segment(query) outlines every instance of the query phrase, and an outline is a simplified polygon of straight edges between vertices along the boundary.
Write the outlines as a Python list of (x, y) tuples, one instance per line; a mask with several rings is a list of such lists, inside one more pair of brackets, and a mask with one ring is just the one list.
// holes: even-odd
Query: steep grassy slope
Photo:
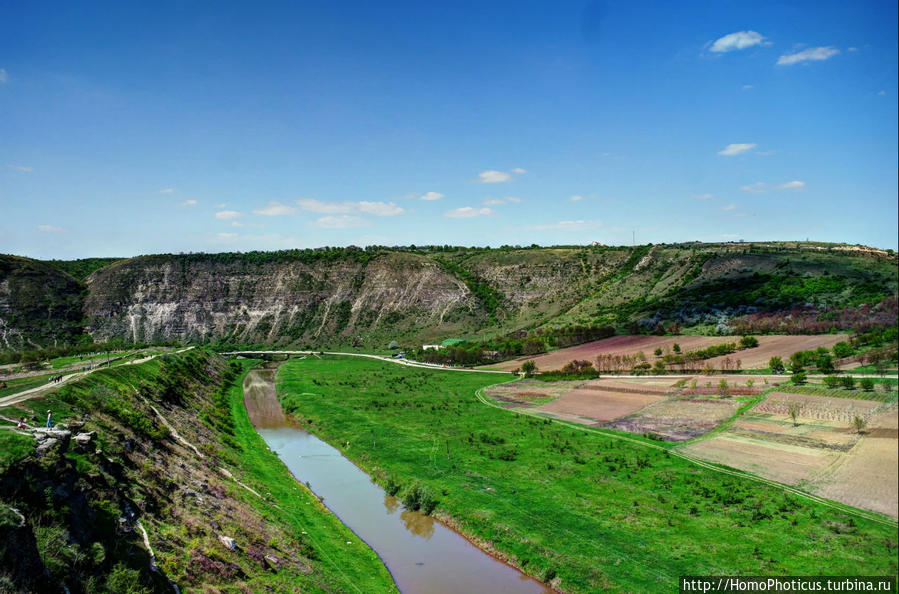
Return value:
[[(361, 583), (368, 592), (395, 592), (393, 581), (374, 553), (358, 540), (304, 487), (297, 483), (254, 431), (243, 407), (241, 379), (252, 362), (230, 363), (198, 350), (137, 365), (99, 371), (46, 397), (0, 411), (7, 418), (33, 413), (43, 419), (48, 408), (74, 432), (95, 432), (87, 445), (65, 437), (42, 452), (35, 450), (33, 437), (12, 432), (5, 420), (0, 437), (0, 591), (62, 591), (63, 585), (73, 592), (127, 591), (131, 592), (172, 591), (170, 580), (188, 592), (209, 586), (231, 591), (358, 592)], [(155, 554), (156, 572), (143, 539), (143, 529)]]
[[(0, 279), (0, 324), (5, 324), (5, 335), (21, 337), (4, 348), (21, 348), (27, 339), (38, 342), (75, 333), (82, 314), (87, 332), (96, 340), (211, 342), (305, 346), (355, 346), (384, 348), (392, 339), (414, 345), (450, 337), (494, 337), (518, 331), (566, 326), (616, 326), (620, 332), (669, 331), (678, 327), (726, 325), (735, 317), (805, 308), (804, 316), (829, 315), (829, 329), (852, 329), (853, 321), (871, 315), (833, 315), (834, 309), (873, 305), (899, 294), (899, 260), (892, 252), (834, 244), (751, 243), (695, 244), (629, 247), (581, 246), (485, 249), (455, 248), (297, 250), (265, 253), (156, 255), (116, 261), (89, 274), (83, 299), (77, 281), (42, 264), (8, 257)], [(69, 324), (50, 329), (47, 320), (62, 318)], [(73, 266), (71, 270), (84, 272), (91, 267)]]

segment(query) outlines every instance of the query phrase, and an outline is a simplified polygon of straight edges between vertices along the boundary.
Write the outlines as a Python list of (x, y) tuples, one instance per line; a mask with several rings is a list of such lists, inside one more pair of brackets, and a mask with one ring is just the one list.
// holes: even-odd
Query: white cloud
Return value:
[(239, 237), (239, 234), (235, 233), (229, 233), (221, 232), (216, 234), (216, 237), (223, 240), (233, 240)]
[(732, 156), (741, 154), (751, 150), (757, 146), (756, 143), (734, 143), (729, 145), (717, 153), (720, 155), (727, 156)]
[(438, 192), (430, 191), (420, 196), (420, 200), (430, 201), (434, 201), (439, 200), (444, 197), (444, 194)]
[(576, 220), (572, 221), (560, 221), (555, 223), (531, 225), (521, 228), (528, 230), (540, 231), (547, 230), (580, 231), (598, 228), (604, 226), (601, 220)]
[(5, 69), (0, 68), (0, 84), (6, 84), (8, 81), (8, 75)]
[(244, 224), (236, 220), (231, 222), (231, 226), (234, 227), (240, 228), (245, 226)]
[(824, 61), (840, 53), (840, 50), (831, 46), (806, 49), (796, 53), (780, 55), (776, 65), (790, 65), (810, 61)]
[(444, 212), (443, 216), (450, 218), (470, 218), (480, 216), (486, 216), (492, 214), (493, 211), (489, 208), (475, 208), (466, 206)]
[(495, 199), (491, 199), (485, 200), (484, 205), (489, 206), (500, 205), (510, 203), (520, 203), (521, 199), (517, 197), (511, 196), (510, 197)]
[(65, 231), (61, 227), (50, 225), (38, 225), (38, 230), (42, 232), (57, 233)]
[(767, 189), (767, 185), (762, 182), (756, 182), (756, 183), (748, 185), (741, 186), (740, 189), (746, 192), (753, 193), (764, 193)]
[(171, 194), (175, 191), (174, 190), (173, 188), (165, 188), (159, 190), (158, 193), (163, 194), (167, 194), (165, 195)]
[(754, 85), (750, 84), (745, 84), (743, 85), (742, 86), (742, 90), (750, 90), (754, 88)]
[(883, 90), (882, 90), (877, 93), (878, 96), (885, 96), (886, 94), (887, 93)]
[(849, 47), (848, 50), (850, 52), (857, 52), (858, 50), (858, 48), (856, 47)]
[(237, 218), (243, 215), (239, 212), (231, 210), (223, 210), (215, 213), (215, 218), (221, 220), (228, 220)]
[(196, 200), (187, 200), (180, 203), (180, 206), (184, 207), (185, 206), (194, 206), (198, 203), (197, 202)]
[(568, 200), (574, 202), (583, 200), (583, 196), (581, 195), (572, 195)]
[(352, 202), (332, 203), (321, 201), (314, 199), (301, 199), (296, 201), (297, 205), (303, 210), (320, 214), (347, 214), (357, 212), (361, 212), (378, 216), (393, 216), (406, 213), (406, 210), (393, 203), (360, 201), (361, 202)]
[(730, 204), (721, 208), (723, 209), (721, 210), (727, 211), (731, 211), (736, 209), (736, 205), (734, 204)]
[(697, 194), (693, 196), (695, 199), (702, 200), (709, 200), (714, 198), (715, 197), (713, 194), (709, 193), (704, 193), (706, 194)]
[(220, 203), (214, 206), (218, 209), (223, 209), (227, 207), (227, 204), (225, 203)]
[(737, 32), (726, 35), (714, 41), (710, 48), (710, 52), (720, 53), (724, 53), (732, 51), (745, 49), (756, 45), (763, 44), (767, 45), (769, 44), (762, 35), (757, 32), (749, 30)]
[(252, 211), (255, 214), (267, 216), (284, 216), (297, 214), (300, 210), (295, 207), (282, 204), (276, 201), (270, 201), (266, 206)]
[(406, 213), (406, 211), (394, 203), (360, 201), (358, 204), (358, 209), (362, 212), (378, 216), (394, 216)]
[(328, 216), (322, 217), (313, 222), (312, 225), (319, 228), (332, 229), (341, 229), (361, 227), (366, 226), (368, 223), (364, 218), (353, 215), (340, 215), (338, 216)]
[(805, 182), (796, 180), (787, 182), (778, 186), (779, 189), (785, 190), (804, 189), (806, 186)]
[(514, 168), (513, 170), (512, 168), (512, 173), (519, 174), (523, 174), (527, 172), (525, 169), (521, 168)]
[(488, 170), (478, 174), (481, 183), (500, 183), (509, 181), (513, 178), (510, 173), (493, 170)]
[(7, 168), (8, 167), (17, 171), (25, 173), (29, 173), (33, 171), (33, 168), (25, 166), (13, 164), (7, 164)]

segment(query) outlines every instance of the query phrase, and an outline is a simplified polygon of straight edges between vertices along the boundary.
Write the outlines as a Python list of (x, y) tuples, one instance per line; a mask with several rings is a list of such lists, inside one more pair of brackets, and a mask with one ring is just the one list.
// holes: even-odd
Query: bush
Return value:
[(841, 378), (833, 375), (829, 375), (822, 379), (824, 383), (828, 388), (834, 389), (838, 387), (841, 382)]
[(407, 489), (402, 498), (402, 503), (408, 510), (415, 511), (421, 511), (426, 515), (430, 515), (436, 507), (437, 502), (430, 490), (416, 481)]
[(806, 383), (807, 377), (805, 373), (800, 371), (793, 373), (792, 378), (792, 382), (796, 385), (802, 385)]
[(862, 378), (859, 383), (861, 388), (866, 392), (870, 392), (874, 390), (874, 383), (873, 379), (869, 378)]
[(818, 356), (816, 361), (816, 365), (818, 369), (821, 373), (829, 374), (834, 372), (835, 368), (831, 356), (827, 354), (822, 354)]
[(744, 349), (757, 347), (759, 343), (757, 338), (753, 336), (742, 336), (739, 343), (740, 348)]
[(849, 390), (854, 389), (855, 385), (855, 379), (851, 376), (845, 376), (841, 378), (841, 383), (842, 387)]
[(782, 359), (778, 356), (774, 356), (769, 359), (768, 366), (773, 373), (778, 374), (782, 373), (786, 370)]
[(835, 344), (832, 350), (834, 354), (837, 358), (845, 358), (851, 356), (854, 352), (854, 350), (850, 344), (844, 341), (842, 341)]

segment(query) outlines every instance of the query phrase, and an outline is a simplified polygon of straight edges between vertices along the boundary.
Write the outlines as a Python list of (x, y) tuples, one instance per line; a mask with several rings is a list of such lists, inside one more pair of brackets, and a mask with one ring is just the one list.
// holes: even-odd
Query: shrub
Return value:
[(800, 371), (800, 372), (793, 373), (792, 378), (791, 376), (792, 382), (796, 385), (802, 385), (806, 383), (807, 377), (805, 373)]
[(874, 390), (874, 383), (873, 379), (869, 378), (862, 378), (859, 383), (861, 388), (866, 392), (870, 392)]
[(838, 387), (841, 382), (841, 378), (834, 375), (829, 375), (822, 379), (824, 383), (828, 388), (834, 389)]
[(841, 378), (841, 384), (843, 388), (851, 390), (855, 388), (855, 379), (851, 376), (845, 376)]
[(854, 350), (850, 344), (844, 341), (840, 341), (834, 345), (832, 350), (834, 354), (837, 358), (845, 358), (851, 356), (854, 352)]
[(656, 357), (661, 356), (663, 351), (662, 351), (661, 347), (655, 349), (654, 354)]
[(778, 374), (782, 373), (786, 370), (782, 359), (778, 356), (774, 356), (769, 359), (768, 366), (773, 373)]
[(681, 351), (681, 348), (679, 344), (678, 343), (674, 343), (672, 347), (673, 352), (678, 353), (682, 352)]
[(753, 336), (742, 336), (739, 342), (739, 345), (741, 349), (753, 348), (759, 345), (758, 339)]

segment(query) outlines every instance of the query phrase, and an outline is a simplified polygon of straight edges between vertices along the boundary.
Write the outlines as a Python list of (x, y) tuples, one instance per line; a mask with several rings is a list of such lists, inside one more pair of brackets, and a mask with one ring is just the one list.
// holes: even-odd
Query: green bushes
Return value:
[(739, 342), (740, 349), (754, 348), (758, 347), (759, 343), (757, 338), (753, 336), (742, 336)]
[(427, 487), (416, 481), (406, 489), (402, 497), (402, 503), (408, 510), (415, 511), (420, 511), (426, 515), (430, 515), (437, 506), (437, 502), (432, 493)]

